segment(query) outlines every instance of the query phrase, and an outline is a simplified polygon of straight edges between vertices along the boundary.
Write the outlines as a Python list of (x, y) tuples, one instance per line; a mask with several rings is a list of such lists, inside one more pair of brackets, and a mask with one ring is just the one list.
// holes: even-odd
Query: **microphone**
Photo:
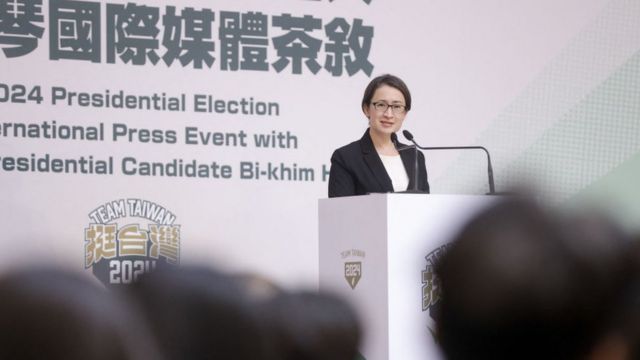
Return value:
[(398, 146), (398, 138), (396, 133), (395, 132), (390, 135), (390, 137), (392, 142), (397, 149)]
[(395, 132), (391, 134), (391, 140), (394, 146), (398, 152), (410, 149), (414, 149), (415, 153), (414, 166), (414, 176), (413, 187), (409, 190), (405, 192), (412, 193), (424, 193), (418, 189), (418, 152), (417, 145), (400, 146), (397, 135)]
[(496, 194), (495, 189), (493, 173), (492, 165), (490, 156), (489, 152), (485, 147), (481, 146), (458, 146), (436, 147), (423, 147), (417, 144), (418, 143), (414, 140), (414, 136), (407, 130), (403, 130), (403, 134), (406, 139), (410, 141), (418, 148), (424, 150), (469, 150), (471, 149), (482, 150), (486, 153), (487, 159), (487, 168), (489, 187), (489, 191), (488, 195)]
[[(403, 130), (403, 134), (406, 139), (410, 141), (416, 143), (414, 142), (414, 138), (413, 136), (407, 129)], [(396, 139), (397, 141), (397, 137), (396, 135)], [(395, 136), (395, 133), (394, 134)]]
[(392, 133), (391, 136), (391, 140), (394, 146), (398, 151), (402, 151), (410, 149), (415, 149), (416, 147), (416, 145), (404, 145), (399, 142), (396, 133)]
[(404, 146), (400, 146), (400, 144), (398, 141), (398, 137), (396, 133), (392, 133), (390, 137), (393, 144), (396, 149), (396, 150), (401, 151), (408, 150), (406, 149), (411, 149), (415, 148), (415, 145)]

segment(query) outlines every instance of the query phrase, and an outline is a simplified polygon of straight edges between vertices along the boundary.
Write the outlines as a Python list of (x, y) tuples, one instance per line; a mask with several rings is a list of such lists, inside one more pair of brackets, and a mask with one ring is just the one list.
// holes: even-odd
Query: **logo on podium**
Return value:
[(362, 275), (362, 262), (345, 262), (345, 278), (352, 289), (355, 289)]
[(349, 249), (340, 253), (341, 257), (344, 262), (344, 277), (353, 291), (357, 285), (362, 277), (362, 271), (363, 263), (365, 256), (365, 251), (357, 249)]
[(425, 259), (427, 263), (425, 267), (421, 272), (422, 284), (422, 311), (427, 312), (431, 322), (427, 327), (431, 333), (435, 341), (439, 342), (435, 334), (434, 325), (437, 320), (437, 316), (441, 291), (439, 279), (435, 273), (435, 269), (438, 263), (447, 250), (449, 245), (445, 244), (432, 251), (425, 256)]
[(434, 270), (441, 257), (445, 254), (449, 245), (442, 245), (425, 256), (425, 259), (427, 263), (425, 267), (421, 272), (422, 278), (422, 311), (432, 311), (437, 305), (440, 299), (440, 287), (439, 280)]

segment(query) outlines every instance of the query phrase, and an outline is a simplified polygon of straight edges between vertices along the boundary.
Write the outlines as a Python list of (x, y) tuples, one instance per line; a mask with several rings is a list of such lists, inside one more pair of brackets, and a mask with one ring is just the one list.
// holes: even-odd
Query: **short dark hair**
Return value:
[(178, 268), (163, 268), (142, 276), (134, 285), (128, 288), (129, 294), (137, 303), (144, 313), (152, 332), (157, 338), (165, 359), (217, 359), (252, 360), (270, 358), (267, 336), (263, 331), (259, 320), (246, 293), (233, 277), (214, 269), (198, 265), (183, 265)]
[(436, 267), (441, 286), (441, 296), (437, 325), (437, 337), (448, 360), (469, 359), (582, 359), (611, 331), (617, 330), (616, 318), (626, 310), (623, 306), (630, 273), (625, 256), (628, 246), (628, 238), (606, 219), (593, 216), (562, 216), (558, 213), (545, 210), (533, 201), (507, 200), (481, 213), (462, 230)]
[(45, 267), (19, 270), (0, 275), (0, 346), (0, 359), (28, 359), (45, 358), (51, 360), (63, 359), (68, 360), (93, 359), (98, 360), (132, 360), (157, 359), (160, 355), (143, 319), (134, 306), (114, 291), (109, 291), (97, 284), (84, 274), (46, 266)]
[(409, 90), (407, 86), (404, 81), (397, 77), (393, 75), (389, 74), (384, 74), (372, 79), (365, 89), (363, 97), (361, 106), (363, 109), (370, 104), (371, 101), (376, 90), (383, 85), (386, 85), (394, 88), (400, 91), (404, 97), (406, 110), (409, 111), (411, 108), (411, 95)]
[(261, 304), (261, 314), (270, 334), (279, 359), (288, 360), (311, 360), (318, 359), (351, 360), (358, 358), (358, 349), (362, 333), (360, 322), (354, 309), (344, 300), (336, 295), (324, 292), (314, 292), (303, 290), (292, 292), (284, 292)]

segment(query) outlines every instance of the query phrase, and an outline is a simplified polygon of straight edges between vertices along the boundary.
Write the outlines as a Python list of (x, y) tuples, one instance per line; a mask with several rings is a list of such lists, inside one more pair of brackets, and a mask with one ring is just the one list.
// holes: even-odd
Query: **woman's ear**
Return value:
[(367, 106), (362, 106), (362, 110), (366, 117), (369, 118), (370, 118), (369, 110)]

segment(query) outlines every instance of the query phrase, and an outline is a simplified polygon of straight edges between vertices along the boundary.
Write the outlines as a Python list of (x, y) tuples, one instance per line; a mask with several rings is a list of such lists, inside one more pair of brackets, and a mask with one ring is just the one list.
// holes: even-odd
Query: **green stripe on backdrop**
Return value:
[(640, 151), (632, 157), (614, 169), (606, 175), (597, 180), (584, 189), (568, 199), (564, 205), (571, 208), (581, 208), (585, 203), (590, 204), (595, 203), (600, 207), (612, 214), (627, 228), (637, 232), (640, 230)]
[[(522, 180), (539, 183), (547, 200), (557, 204), (564, 202), (632, 156), (640, 149), (638, 135), (640, 120), (640, 25), (636, 18), (640, 10), (639, 1), (613, 0), (598, 17), (577, 36), (505, 110), (495, 118), (475, 143), (488, 146), (492, 153), (497, 189), (502, 190)], [(439, 177), (431, 181), (435, 193), (482, 193), (486, 191), (486, 170), (483, 158), (463, 154)]]
[(542, 198), (552, 203), (562, 203), (604, 176), (640, 151), (640, 51), (607, 79), (561, 117), (558, 121), (545, 131), (504, 170), (515, 180), (525, 179), (535, 181), (542, 192)]

